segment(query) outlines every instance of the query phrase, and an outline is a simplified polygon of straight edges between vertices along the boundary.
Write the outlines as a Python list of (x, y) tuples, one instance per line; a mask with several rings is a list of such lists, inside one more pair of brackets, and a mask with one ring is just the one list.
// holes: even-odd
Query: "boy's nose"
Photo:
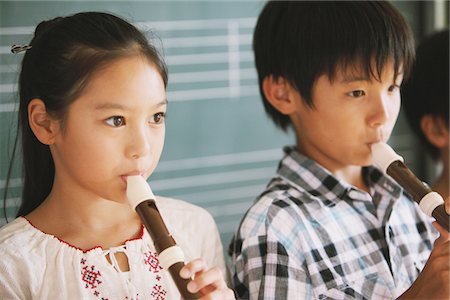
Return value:
[(148, 130), (142, 128), (138, 128), (129, 133), (126, 150), (126, 156), (129, 158), (135, 159), (143, 157), (150, 153), (150, 134)]
[(388, 97), (384, 95), (378, 95), (373, 97), (372, 102), (371, 110), (369, 112), (368, 122), (371, 127), (376, 127), (384, 125), (389, 118), (390, 116)]

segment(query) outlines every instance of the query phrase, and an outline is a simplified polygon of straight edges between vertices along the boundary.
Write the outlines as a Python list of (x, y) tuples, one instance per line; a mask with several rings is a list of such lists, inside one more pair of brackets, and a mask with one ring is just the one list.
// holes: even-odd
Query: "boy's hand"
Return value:
[[(399, 299), (450, 299), (450, 237), (450, 233), (436, 222), (433, 222), (433, 226), (438, 230), (440, 234), (439, 238), (435, 240), (433, 249), (427, 262), (424, 268), (414, 283)], [(445, 199), (445, 208), (448, 214), (450, 211), (450, 196)]]
[(194, 277), (192, 281), (190, 281), (187, 287), (190, 292), (193, 293), (199, 292), (201, 295), (201, 300), (224, 299), (235, 299), (234, 293), (226, 284), (224, 278), (220, 269), (216, 267), (207, 270), (206, 263), (201, 259), (196, 259), (185, 265), (180, 271), (180, 276), (187, 279)]

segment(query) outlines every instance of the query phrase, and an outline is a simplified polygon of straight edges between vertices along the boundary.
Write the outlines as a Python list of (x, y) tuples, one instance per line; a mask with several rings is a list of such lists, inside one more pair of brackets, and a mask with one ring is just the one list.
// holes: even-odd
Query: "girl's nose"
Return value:
[(150, 133), (148, 129), (144, 128), (135, 128), (129, 134), (127, 142), (126, 152), (126, 156), (133, 159), (137, 159), (145, 156), (150, 153)]

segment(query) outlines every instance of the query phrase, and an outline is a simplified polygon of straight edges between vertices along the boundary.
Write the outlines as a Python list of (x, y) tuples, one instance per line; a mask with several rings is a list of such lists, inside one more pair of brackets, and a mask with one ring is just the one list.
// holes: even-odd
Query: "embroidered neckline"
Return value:
[[(85, 254), (96, 249), (100, 249), (102, 251), (108, 251), (109, 249), (103, 249), (103, 247), (99, 246), (95, 246), (88, 249), (83, 249), (69, 243), (51, 234), (49, 234), (43, 231), (38, 228), (29, 220), (25, 217), (21, 216), (25, 221), (37, 231), (41, 234), (56, 240), (61, 243), (69, 247), (82, 252)], [(142, 239), (144, 235), (144, 226), (145, 225), (141, 224), (141, 228), (138, 237), (125, 240), (121, 245), (125, 245), (128, 242), (130, 242), (138, 240), (142, 240)], [(113, 248), (117, 248), (115, 247), (111, 247), (110, 249)]]

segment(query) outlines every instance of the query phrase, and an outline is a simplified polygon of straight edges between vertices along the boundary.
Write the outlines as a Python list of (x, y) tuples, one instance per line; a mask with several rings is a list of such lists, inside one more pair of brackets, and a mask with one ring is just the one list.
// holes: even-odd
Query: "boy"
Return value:
[(432, 227), (430, 221), (394, 181), (372, 166), (371, 144), (388, 140), (400, 109), (400, 87), (403, 77), (409, 73), (414, 57), (413, 40), (408, 26), (400, 14), (388, 2), (365, 2), (272, 1), (266, 5), (260, 15), (255, 29), (253, 44), (261, 94), (267, 113), (278, 126), (285, 130), (291, 126), (295, 131), (297, 142), (296, 147), (286, 147), (276, 175), (246, 214), (230, 247), (233, 263), (234, 290), (240, 299), (392, 299), (398, 297), (421, 299), (443, 298), (449, 294), (449, 250), (448, 235), (442, 227), (436, 226), (442, 235), (433, 246), (437, 233)]
[(420, 44), (417, 50), (416, 61), (411, 75), (411, 79), (402, 87), (402, 95), (406, 116), (413, 131), (417, 135), (427, 151), (436, 162), (440, 162), (442, 166), (436, 181), (433, 184), (432, 189), (445, 197), (450, 194), (449, 187), (449, 76), (449, 28), (435, 33), (425, 38)]

